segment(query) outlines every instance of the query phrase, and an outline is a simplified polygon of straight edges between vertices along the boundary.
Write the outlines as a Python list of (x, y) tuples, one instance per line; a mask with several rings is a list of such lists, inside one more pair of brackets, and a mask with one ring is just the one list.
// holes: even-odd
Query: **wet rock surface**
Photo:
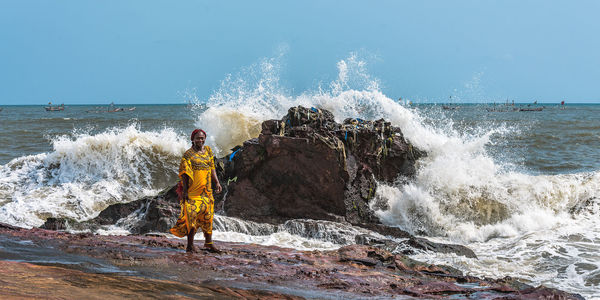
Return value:
[[(216, 242), (222, 253), (216, 254), (201, 250), (192, 254), (184, 252), (185, 240), (154, 236), (104, 236), (88, 234), (77, 234), (39, 229), (21, 229), (0, 224), (0, 261), (3, 284), (0, 288), (0, 297), (44, 297), (44, 292), (55, 291), (62, 295), (83, 295), (87, 291), (92, 294), (86, 298), (117, 298), (143, 294), (151, 298), (212, 298), (283, 299), (314, 298), (323, 299), (358, 299), (368, 297), (391, 298), (409, 298), (414, 297), (428, 299), (444, 298), (461, 299), (584, 299), (579, 296), (546, 287), (533, 287), (510, 278), (496, 280), (475, 278), (450, 267), (417, 262), (404, 255), (365, 245), (351, 245), (332, 251), (302, 251), (271, 246)], [(91, 257), (110, 265), (119, 272), (100, 272), (92, 270), (72, 270), (83, 257)], [(51, 266), (43, 261), (44, 251), (61, 251), (71, 262), (53, 262)], [(6, 261), (6, 253), (13, 253), (12, 244), (21, 245), (20, 254), (26, 258), (17, 263)], [(28, 264), (35, 259), (44, 266)]]
[(111, 274), (102, 274), (88, 273), (62, 267), (38, 265), (27, 263), (18, 262), (0, 261), (0, 275), (3, 279), (3, 283), (0, 287), (0, 298), (7, 299), (141, 299), (301, 299), (303, 298), (265, 291), (229, 288), (207, 284), (193, 284), (167, 280), (161, 280)]

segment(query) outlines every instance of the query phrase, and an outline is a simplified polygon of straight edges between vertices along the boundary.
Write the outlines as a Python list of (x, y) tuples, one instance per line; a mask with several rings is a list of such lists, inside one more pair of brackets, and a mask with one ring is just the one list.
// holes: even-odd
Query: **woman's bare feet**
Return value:
[(204, 233), (205, 241), (204, 245), (204, 249), (210, 252), (215, 253), (221, 253), (221, 251), (216, 248), (213, 244), (212, 237), (212, 233)]
[(221, 251), (214, 246), (215, 245), (211, 243), (209, 244), (204, 244), (204, 249), (210, 252), (215, 253), (221, 253)]
[(196, 232), (195, 230), (191, 230), (188, 232), (187, 239), (187, 243), (186, 252), (189, 253), (197, 253), (197, 252), (194, 246), (194, 237)]

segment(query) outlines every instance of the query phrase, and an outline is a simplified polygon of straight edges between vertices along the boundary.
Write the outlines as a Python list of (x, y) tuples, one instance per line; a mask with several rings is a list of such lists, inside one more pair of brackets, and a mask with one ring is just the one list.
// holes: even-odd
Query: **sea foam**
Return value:
[(0, 207), (0, 221), (24, 227), (39, 226), (49, 217), (65, 217), (77, 220), (86, 220), (96, 215), (107, 206), (114, 203), (131, 201), (143, 196), (153, 195), (176, 179), (176, 170), (181, 155), (188, 146), (188, 142), (170, 129), (159, 131), (140, 131), (134, 124), (124, 128), (112, 128), (95, 135), (80, 133), (73, 136), (59, 136), (52, 139), (53, 152), (17, 158), (0, 167), (0, 196), (6, 203)]

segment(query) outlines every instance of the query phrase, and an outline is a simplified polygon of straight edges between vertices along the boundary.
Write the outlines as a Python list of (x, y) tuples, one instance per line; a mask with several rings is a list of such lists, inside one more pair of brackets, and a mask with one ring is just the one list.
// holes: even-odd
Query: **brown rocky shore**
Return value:
[(178, 239), (147, 235), (107, 236), (88, 234), (73, 234), (42, 229), (22, 229), (0, 223), (0, 283), (0, 298), (103, 299), (144, 298), (177, 299), (368, 299), (409, 299), (413, 298), (430, 299), (446, 298), (459, 299), (584, 299), (579, 296), (546, 287), (533, 287), (511, 278), (495, 279), (482, 279), (464, 275), (454, 268), (417, 262), (401, 254), (393, 254), (385, 250), (365, 245), (351, 245), (332, 251), (302, 251), (271, 246), (236, 243), (217, 243), (223, 253), (216, 254), (205, 251), (191, 254), (184, 251), (185, 241)]

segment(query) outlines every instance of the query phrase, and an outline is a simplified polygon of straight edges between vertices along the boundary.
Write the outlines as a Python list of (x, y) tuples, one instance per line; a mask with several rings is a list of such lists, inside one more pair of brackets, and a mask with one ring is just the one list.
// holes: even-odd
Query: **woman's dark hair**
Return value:
[(200, 132), (202, 132), (205, 136), (206, 137), (207, 135), (205, 131), (201, 129), (195, 129), (191, 134), (191, 140), (193, 141), (196, 134)]

